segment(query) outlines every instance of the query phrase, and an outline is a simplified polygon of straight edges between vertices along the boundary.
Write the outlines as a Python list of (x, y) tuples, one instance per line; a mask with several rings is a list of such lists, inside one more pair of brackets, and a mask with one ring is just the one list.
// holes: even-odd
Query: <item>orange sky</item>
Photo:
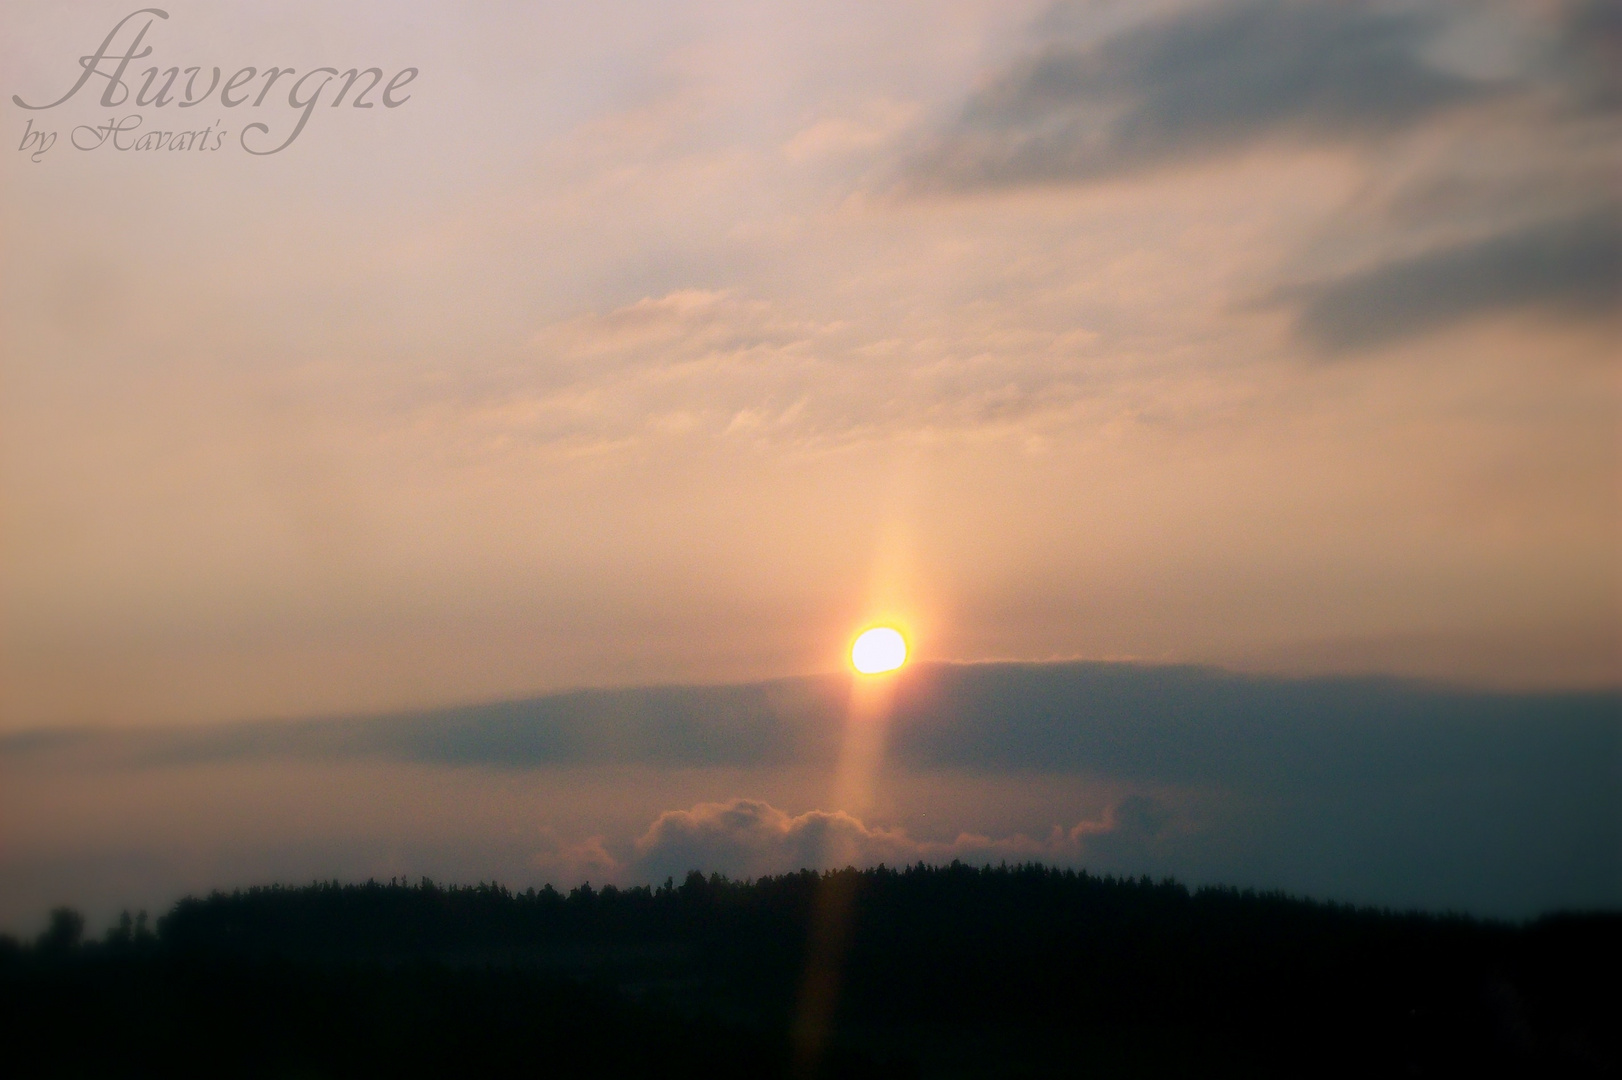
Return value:
[[(585, 685), (741, 679), (833, 670), (853, 628), (880, 611), (904, 614), (922, 658), (1194, 661), (1273, 671), (1387, 671), (1491, 685), (1573, 687), (1619, 683), (1618, 322), (1550, 288), (1420, 317), (1377, 288), (1383, 268), (1448, 269), (1450, 252), (1512, 252), (1526, 232), (1615, 209), (1616, 111), (1576, 76), (1562, 6), (1446, 8), (1439, 27), (1347, 21), (1324, 46), (1302, 21), (1302, 54), (1400, 30), (1417, 41), (1410, 98), (1259, 106), (1155, 143), (1158, 26), (1208, 27), (1177, 4), (701, 4), (499, 5), (177, 5), (148, 35), (163, 64), (419, 67), (410, 102), (394, 110), (319, 112), (285, 153), (146, 155), (56, 146), (37, 163), (9, 149), (0, 168), (0, 726), (224, 720), (447, 704)], [(15, 106), (59, 94), (125, 7), (11, 1), (0, 51), (11, 134), (108, 120), (89, 92), (47, 113)], [(1384, 330), (1370, 338), (1342, 309), (1360, 296), (1384, 297)], [(1051, 68), (1091, 94), (1055, 105), (1032, 90)], [(1126, 42), (1105, 75), (1081, 65), (1099, 40)], [(1131, 144), (1093, 137), (1123, 116), (1152, 133)], [(254, 117), (207, 105), (195, 114), (237, 132)]]

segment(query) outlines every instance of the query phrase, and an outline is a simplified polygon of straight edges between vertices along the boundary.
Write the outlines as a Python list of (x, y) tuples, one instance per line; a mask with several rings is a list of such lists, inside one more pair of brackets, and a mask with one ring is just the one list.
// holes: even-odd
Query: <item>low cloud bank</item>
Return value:
[[(1398, 680), (1343, 678), (1281, 679), (1195, 668), (1100, 664), (920, 664), (897, 679), (885, 761), (886, 773), (946, 785), (961, 777), (982, 795), (878, 824), (819, 808), (790, 813), (802, 796), (774, 783), (774, 775), (828, 776), (837, 758), (846, 720), (849, 679), (826, 677), (724, 687), (601, 691), (406, 716), (186, 731), (0, 738), (4, 765), (157, 784), (189, 765), (230, 761), (389, 762), (499, 772), (632, 769), (723, 773), (643, 806), (636, 816), (593, 824), (577, 813), (561, 833), (510, 852), (520, 872), (555, 881), (651, 881), (699, 868), (749, 876), (809, 865), (1036, 859), (1103, 870), (1296, 889), (1347, 899), (1523, 914), (1559, 908), (1622, 905), (1622, 696), (1615, 692), (1518, 694), (1474, 692)], [(1086, 787), (1131, 795), (1096, 821), (1077, 823), (1074, 803), (1011, 820), (977, 801), (988, 791), (1016, 801), (1036, 776), (1052, 791)], [(465, 852), (389, 862), (475, 876), (510, 865), (506, 839), (473, 836)], [(404, 853), (427, 842), (408, 833), (388, 842)]]
[[(1374, 791), (1470, 779), (1517, 791), (1584, 790), (1601, 804), (1622, 809), (1615, 788), (1615, 763), (1622, 758), (1622, 695), (1612, 691), (1525, 694), (1478, 692), (1383, 678), (1277, 678), (1182, 666), (1069, 663), (1061, 664), (917, 664), (898, 677), (887, 755), (891, 768), (1001, 773), (1076, 773), (1151, 785), (1205, 784), (1262, 792)], [(254, 759), (367, 759), (519, 769), (541, 766), (631, 764), (665, 767), (831, 767), (839, 755), (850, 691), (848, 677), (825, 676), (729, 686), (643, 688), (563, 694), (529, 700), (392, 716), (163, 730), (54, 732), (0, 737), (0, 757), (19, 763), (55, 756), (133, 767)]]
[(1072, 866), (1092, 861), (1111, 866), (1148, 858), (1157, 842), (1186, 827), (1173, 810), (1150, 795), (1134, 794), (1111, 806), (1100, 821), (1083, 821), (1069, 828), (1056, 826), (1041, 839), (1019, 834), (998, 839), (965, 831), (949, 841), (917, 839), (900, 827), (871, 826), (847, 812), (812, 809), (795, 816), (762, 800), (738, 798), (723, 802), (707, 802), (661, 814), (620, 860), (609, 853), (610, 844), (598, 836), (579, 844), (554, 846), (536, 855), (535, 865), (567, 880), (598, 879), (634, 883), (655, 882), (696, 870), (750, 878), (805, 869), (962, 861), (975, 864), (1033, 861)]

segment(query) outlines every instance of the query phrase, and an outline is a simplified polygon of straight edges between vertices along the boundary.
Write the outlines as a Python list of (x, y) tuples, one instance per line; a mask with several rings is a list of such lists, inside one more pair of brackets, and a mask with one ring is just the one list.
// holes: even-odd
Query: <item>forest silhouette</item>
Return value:
[[(6, 1058), (26, 1076), (446, 1076), (485, 1072), (553, 1076), (1127, 1076), (1240, 1074), (1252, 1076), (1616, 1076), (1622, 915), (1568, 913), (1521, 925), (1371, 909), (1226, 888), (1190, 889), (1174, 881), (1104, 877), (1036, 865), (981, 867), (954, 865), (796, 873), (744, 882), (695, 872), (657, 887), (511, 891), (496, 884), (456, 887), (425, 881), (259, 888), (182, 900), (154, 922), (126, 915), (100, 939), (88, 939), (78, 913), (60, 908), (33, 943), (0, 938), (0, 1002), (11, 1030)], [(796, 1041), (796, 1019), (813, 959), (818, 913), (833, 902), (844, 915), (827, 1036), (810, 1048)]]

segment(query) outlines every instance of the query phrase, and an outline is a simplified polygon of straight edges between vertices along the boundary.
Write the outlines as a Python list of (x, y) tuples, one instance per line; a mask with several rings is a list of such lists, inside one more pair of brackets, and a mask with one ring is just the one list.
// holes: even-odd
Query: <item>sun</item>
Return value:
[(897, 670), (906, 662), (908, 650), (906, 640), (899, 631), (891, 627), (879, 626), (864, 631), (856, 638), (851, 650), (851, 662), (856, 671), (863, 674), (878, 674)]

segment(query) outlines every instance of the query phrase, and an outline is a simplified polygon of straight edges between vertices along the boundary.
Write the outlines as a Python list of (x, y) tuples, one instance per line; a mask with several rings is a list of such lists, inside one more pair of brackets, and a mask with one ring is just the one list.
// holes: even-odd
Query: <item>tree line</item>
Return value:
[[(386, 1063), (393, 1073), (484, 1067), (600, 1074), (656, 1066), (661, 1075), (1154, 1075), (1173, 1070), (1242, 1071), (1252, 1075), (1458, 1075), (1605, 1075), (1619, 1064), (1614, 973), (1622, 959), (1622, 915), (1573, 913), (1521, 925), (1312, 901), (1276, 894), (1029, 865), (952, 865), (794, 873), (741, 881), (696, 872), (654, 886), (511, 890), (493, 882), (462, 887), (423, 880), (260, 887), (184, 899), (151, 923), (137, 912), (93, 940), (76, 912), (59, 909), (36, 941), (0, 940), (0, 1005), (27, 1018), (37, 1061), (107, 1065), (97, 1046), (119, 1046), (155, 1075), (210, 1072), (335, 1075)], [(814, 1063), (796, 1059), (792, 1032), (815, 949), (838, 948), (831, 1038)], [(813, 932), (830, 911), (849, 924), (837, 938)], [(67, 1030), (103, 1032), (108, 1039), (69, 1038)]]

